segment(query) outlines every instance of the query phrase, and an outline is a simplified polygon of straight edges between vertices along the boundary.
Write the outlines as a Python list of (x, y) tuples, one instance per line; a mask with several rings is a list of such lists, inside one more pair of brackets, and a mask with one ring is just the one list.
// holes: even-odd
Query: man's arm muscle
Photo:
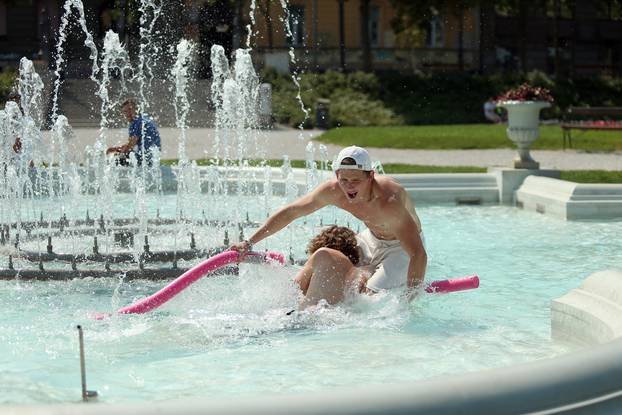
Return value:
[(314, 190), (280, 209), (268, 218), (265, 223), (261, 226), (249, 240), (252, 245), (279, 231), (298, 218), (308, 215), (323, 207), (333, 203), (332, 186), (328, 183), (324, 183)]
[(396, 235), (399, 240), (402, 247), (410, 258), (407, 279), (407, 288), (418, 288), (423, 282), (425, 276), (425, 272), (427, 264), (427, 255), (420, 236), (419, 229), (414, 219), (408, 210), (403, 206), (396, 212), (394, 225), (396, 230)]

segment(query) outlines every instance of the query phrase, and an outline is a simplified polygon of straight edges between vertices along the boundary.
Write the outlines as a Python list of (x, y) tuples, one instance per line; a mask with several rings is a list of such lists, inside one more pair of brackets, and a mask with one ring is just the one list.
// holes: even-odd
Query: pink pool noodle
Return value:
[[(238, 252), (234, 251), (226, 251), (211, 257), (190, 269), (163, 288), (150, 296), (118, 310), (117, 313), (122, 314), (139, 314), (148, 312), (160, 306), (174, 297), (190, 285), (208, 273), (236, 261), (238, 257)], [(425, 287), (425, 291), (429, 293), (446, 293), (477, 288), (479, 285), (479, 279), (477, 275), (451, 279), (433, 281)], [(283, 253), (273, 252), (260, 253), (256, 252), (249, 252), (245, 258), (252, 257), (259, 257), (265, 261), (276, 261), (282, 264), (286, 263)], [(108, 314), (96, 314), (94, 318), (100, 320), (108, 316)]]
[(477, 288), (479, 285), (479, 279), (477, 275), (472, 275), (458, 278), (443, 280), (434, 281), (425, 287), (425, 291), (429, 293), (445, 293), (465, 290)]
[[(150, 296), (118, 310), (117, 313), (122, 314), (139, 314), (148, 312), (160, 306), (174, 297), (191, 284), (210, 272), (237, 261), (239, 255), (237, 251), (230, 250), (211, 257), (188, 270), (180, 276), (163, 288)], [(276, 261), (283, 264), (285, 259), (283, 254), (275, 252), (257, 253), (259, 252), (248, 252), (245, 258), (254, 257), (259, 257), (266, 261)], [(105, 315), (100, 314), (95, 316), (96, 319), (104, 319)]]

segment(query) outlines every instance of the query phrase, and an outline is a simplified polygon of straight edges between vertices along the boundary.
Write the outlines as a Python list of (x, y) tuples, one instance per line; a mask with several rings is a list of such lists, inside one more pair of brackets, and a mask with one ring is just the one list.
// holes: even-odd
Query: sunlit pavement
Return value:
[[(372, 158), (383, 163), (398, 163), (443, 166), (477, 166), (481, 167), (510, 166), (517, 152), (511, 148), (483, 150), (411, 150), (376, 148), (369, 148)], [(320, 130), (300, 130), (281, 127), (271, 130), (257, 130), (250, 133), (247, 141), (250, 145), (247, 157), (252, 158), (264, 157), (268, 159), (280, 159), (287, 154), (291, 160), (306, 160), (306, 147), (309, 141), (321, 134)], [(586, 170), (590, 169), (611, 170), (622, 170), (622, 152), (609, 153), (601, 152), (593, 153), (571, 150), (560, 151), (542, 150), (532, 150), (532, 157), (539, 162), (541, 168), (568, 170)], [(191, 160), (213, 157), (216, 140), (216, 130), (208, 128), (194, 128), (186, 130), (186, 153)], [(162, 159), (177, 159), (180, 130), (176, 128), (161, 128), (162, 148)], [(73, 146), (78, 161), (83, 161), (85, 148), (94, 144), (99, 131), (92, 128), (79, 128), (74, 130), (75, 135)], [(106, 145), (113, 145), (127, 140), (127, 129), (115, 129), (107, 131)], [(341, 147), (333, 145), (326, 145), (330, 159), (337, 154)], [(315, 141), (316, 159), (320, 159), (318, 147), (321, 143)], [(50, 132), (44, 132), (46, 137)]]

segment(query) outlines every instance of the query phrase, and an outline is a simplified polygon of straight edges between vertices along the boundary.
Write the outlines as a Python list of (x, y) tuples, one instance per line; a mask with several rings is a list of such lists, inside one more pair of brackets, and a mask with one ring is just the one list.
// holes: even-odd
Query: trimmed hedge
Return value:
[(315, 127), (315, 104), (319, 98), (327, 98), (331, 100), (330, 115), (330, 126), (407, 125), (464, 124), (486, 122), (483, 113), (483, 104), (487, 99), (496, 97), (506, 90), (526, 82), (549, 89), (555, 99), (554, 105), (542, 112), (543, 118), (558, 118), (567, 106), (622, 106), (622, 79), (602, 77), (572, 79), (555, 81), (542, 72), (532, 72), (525, 75), (501, 75), (483, 76), (464, 73), (419, 75), (406, 76), (394, 73), (376, 74), (357, 72), (346, 74), (335, 72), (300, 74), (301, 97), (310, 114), (306, 121), (296, 97), (297, 89), (291, 78), (268, 71), (263, 74), (264, 81), (273, 84), (273, 109), (276, 122), (297, 126), (302, 123), (305, 128)]
[(13, 71), (7, 71), (3, 72), (0, 72), (0, 104), (3, 108), (6, 101), (8, 95), (11, 91), (15, 84), (17, 73)]

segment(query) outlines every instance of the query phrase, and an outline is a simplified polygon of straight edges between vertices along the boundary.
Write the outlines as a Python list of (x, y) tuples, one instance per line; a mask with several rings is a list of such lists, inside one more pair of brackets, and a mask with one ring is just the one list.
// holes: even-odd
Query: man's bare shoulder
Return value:
[(377, 183), (381, 186), (383, 186), (389, 188), (403, 188), (399, 182), (395, 179), (392, 177), (385, 175), (375, 175), (374, 178)]
[(382, 199), (386, 202), (398, 201), (398, 200), (403, 202), (406, 192), (402, 185), (398, 183), (395, 179), (387, 176), (375, 176), (376, 184)]
[(326, 192), (331, 192), (338, 191), (338, 183), (337, 179), (333, 177), (319, 184), (316, 188), (317, 191)]
[(313, 191), (312, 193), (330, 203), (334, 203), (342, 194), (338, 186), (337, 178), (331, 178), (318, 185)]

